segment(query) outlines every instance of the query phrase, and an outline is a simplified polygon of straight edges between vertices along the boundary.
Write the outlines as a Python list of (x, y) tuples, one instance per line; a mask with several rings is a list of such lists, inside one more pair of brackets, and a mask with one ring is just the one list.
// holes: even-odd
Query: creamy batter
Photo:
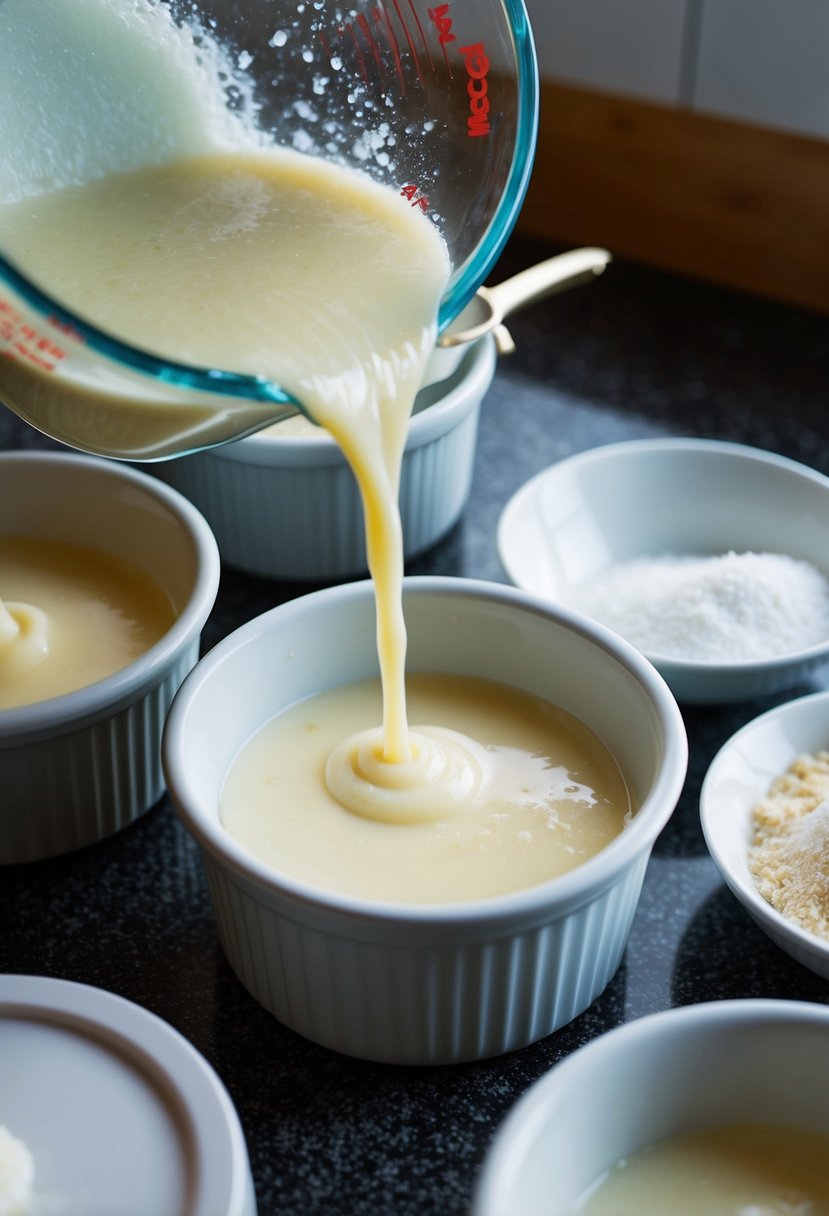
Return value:
[(145, 652), (167, 632), (175, 620), (174, 608), (159, 585), (142, 571), (117, 558), (70, 545), (29, 537), (0, 537), (0, 590), (5, 598), (0, 601), (0, 710), (37, 702), (84, 687), (117, 672)]
[[(225, 827), (240, 843), (280, 872), (330, 890), (368, 898), (425, 903), (485, 898), (533, 885), (574, 868), (599, 851), (623, 829), (630, 807), (625, 783), (612, 756), (591, 731), (569, 715), (543, 701), (492, 682), (465, 677), (410, 673), (407, 684), (412, 726), (414, 780), (406, 765), (381, 765), (375, 753), (370, 765), (373, 793), (362, 803), (350, 795), (356, 810), (344, 810), (335, 793), (352, 765), (335, 760), (332, 791), (329, 758), (354, 730), (369, 753), (381, 695), (375, 681), (348, 686), (309, 699), (275, 718), (248, 743), (230, 769), (221, 797), (220, 814)], [(450, 734), (448, 774), (440, 768), (448, 752), (423, 746), (423, 736), (433, 739), (437, 730)], [(453, 747), (471, 756), (471, 764), (458, 759)]]
[(677, 1136), (633, 1155), (613, 1168), (591, 1197), (574, 1209), (572, 1216), (692, 1216), (829, 1216), (829, 1136), (780, 1126), (747, 1124), (721, 1127)]

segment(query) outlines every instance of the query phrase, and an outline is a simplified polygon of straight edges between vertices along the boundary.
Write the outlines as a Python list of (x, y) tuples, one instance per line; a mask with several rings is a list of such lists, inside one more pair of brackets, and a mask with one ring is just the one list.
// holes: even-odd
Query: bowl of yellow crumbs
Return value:
[(702, 827), (708, 848), (726, 884), (758, 924), (779, 947), (816, 974), (829, 979), (829, 690), (791, 700), (757, 717), (732, 736), (715, 757), (702, 785), (700, 808)]

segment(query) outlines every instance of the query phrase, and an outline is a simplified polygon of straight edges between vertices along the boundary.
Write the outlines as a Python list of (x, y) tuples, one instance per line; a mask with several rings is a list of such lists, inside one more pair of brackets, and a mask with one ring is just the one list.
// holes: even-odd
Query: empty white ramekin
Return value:
[(621, 961), (653, 844), (677, 802), (686, 772), (687, 746), (682, 717), (664, 681), (636, 651), (606, 629), (510, 587), (462, 579), (420, 578), (405, 581), (404, 606), (409, 633), (408, 670), (480, 675), (544, 697), (587, 723), (613, 752), (626, 777), (638, 812), (621, 835), (579, 869), (539, 886), (488, 900), (460, 904), (408, 905), (337, 896), (278, 874), (234, 841), (219, 823), (219, 790), (240, 747), (277, 712), (313, 693), (378, 674), (373, 596), (370, 582), (337, 586), (297, 599), (254, 619), (219, 643), (191, 673), (174, 701), (165, 730), (163, 756), (168, 787), (177, 811), (202, 850), (223, 948), (235, 972), (249, 992), (282, 1022), (320, 1044), (350, 1055), (401, 1064), (436, 1064), (486, 1058), (523, 1046), (562, 1026), (587, 1007), (606, 986)]
[(8, 452), (0, 454), (0, 533), (37, 537), (110, 553), (150, 573), (162, 584), (177, 610), (177, 618), (167, 634), (146, 653), (116, 674), (79, 690), (41, 702), (0, 711), (0, 864), (37, 860), (86, 846), (126, 826), (157, 802), (164, 789), (159, 751), (163, 722), (176, 689), (198, 658), (200, 634), (217, 595), (220, 565), (217, 546), (207, 523), (186, 499), (153, 478), (116, 463), (92, 457), (54, 452)]
[[(323, 582), (364, 574), (367, 569), (362, 506), (354, 477), (337, 444), (323, 431), (308, 437), (260, 433), (226, 445), (154, 466), (155, 474), (183, 493), (202, 511), (216, 535), (223, 561), (229, 566), (253, 574), (285, 580)], [(466, 503), (472, 480), (480, 404), (494, 377), (496, 356), (494, 341), (489, 336), (472, 347), (449, 379), (424, 389), (418, 397), (410, 427), (401, 470), (400, 503), (405, 558), (413, 557), (437, 542), (455, 525)]]
[(771, 1000), (735, 1000), (700, 1004), (647, 1016), (604, 1034), (559, 1063), (521, 1098), (497, 1133), (479, 1179), (471, 1216), (569, 1216), (579, 1209), (576, 1201), (619, 1160), (670, 1136), (727, 1124), (760, 1122), (829, 1133), (829, 1008), (816, 1004)]

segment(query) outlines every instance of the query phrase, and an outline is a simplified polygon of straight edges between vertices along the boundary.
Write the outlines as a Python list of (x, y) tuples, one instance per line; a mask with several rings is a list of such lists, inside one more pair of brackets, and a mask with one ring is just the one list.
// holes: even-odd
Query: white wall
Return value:
[(684, 105), (703, 112), (809, 135), (829, 138), (829, 0), (526, 0), (537, 44), (542, 75), (551, 80), (662, 103)]
[(660, 102), (673, 101), (678, 96), (686, 0), (527, 0), (542, 73), (547, 77), (571, 84), (633, 95)]

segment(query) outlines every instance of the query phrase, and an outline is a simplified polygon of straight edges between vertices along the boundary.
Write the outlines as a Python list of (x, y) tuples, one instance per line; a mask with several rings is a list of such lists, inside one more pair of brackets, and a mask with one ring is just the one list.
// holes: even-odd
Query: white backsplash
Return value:
[(686, 0), (526, 0), (537, 47), (542, 76), (569, 84), (634, 96), (659, 102), (675, 102), (679, 91)]
[(709, 114), (829, 139), (829, 0), (526, 0), (536, 38), (542, 75), (549, 80), (660, 103), (682, 105)]

